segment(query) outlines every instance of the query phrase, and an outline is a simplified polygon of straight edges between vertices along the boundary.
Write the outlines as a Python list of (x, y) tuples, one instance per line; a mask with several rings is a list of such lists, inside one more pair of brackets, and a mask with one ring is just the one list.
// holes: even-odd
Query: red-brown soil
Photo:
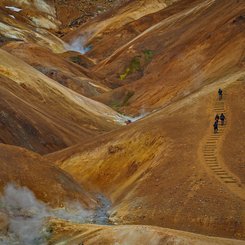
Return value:
[[(236, 70), (244, 69), (244, 50), (245, 36), (243, 31), (244, 27), (244, 20), (243, 13), (245, 6), (244, 2), (231, 1), (227, 0), (222, 2), (212, 1), (192, 1), (191, 5), (184, 1), (180, 1), (161, 11), (151, 16), (155, 24), (144, 30), (144, 23), (147, 22), (147, 18), (136, 22), (134, 27), (132, 23), (130, 28), (134, 30), (141, 29), (135, 35), (134, 40), (132, 35), (128, 34), (126, 26), (119, 29), (120, 33), (126, 32), (124, 37), (120, 37), (120, 47), (117, 46), (117, 42), (114, 40), (115, 36), (111, 34), (104, 38), (103, 45), (103, 50), (107, 46), (108, 53), (95, 47), (91, 52), (91, 57), (94, 58), (98, 54), (100, 61), (93, 69), (112, 82), (107, 85), (114, 86), (124, 86), (106, 94), (100, 95), (97, 99), (109, 105), (117, 104), (121, 105), (120, 111), (133, 114), (138, 114), (142, 108), (148, 111), (160, 108), (199, 89), (207, 84), (211, 83)], [(122, 99), (128, 91), (133, 95), (126, 105), (122, 103)], [(114, 49), (112, 43), (115, 43), (115, 50), (112, 54), (109, 50)], [(129, 74), (125, 77), (128, 68), (130, 70)], [(122, 43), (124, 39), (126, 40), (124, 45)], [(121, 95), (118, 100), (118, 94)]]
[(1, 133), (0, 138), (2, 143), (18, 145), (43, 154), (67, 147), (76, 143), (86, 140), (94, 135), (103, 133), (110, 130), (117, 128), (118, 124), (114, 120), (117, 114), (111, 109), (101, 104), (91, 100), (70, 90), (44, 75), (27, 64), (6, 52), (1, 49), (0, 72), (0, 79), (1, 85), (0, 89), (1, 97), (1, 125), (0, 129)]
[[(0, 191), (10, 182), (28, 187), (38, 198), (54, 207), (62, 207), (67, 199), (78, 201), (87, 208), (94, 208), (97, 204), (91, 193), (103, 193), (112, 203), (109, 213), (109, 220), (113, 226), (77, 225), (61, 221), (51, 221), (53, 232), (49, 243), (90, 244), (241, 244), (245, 241), (225, 239), (245, 239), (245, 210), (244, 125), (245, 29), (245, 2), (240, 0), (170, 0), (112, 1), (42, 0), (3, 0), (0, 5), (0, 142), (6, 145), (0, 144)], [(122, 120), (128, 119), (115, 111), (133, 115), (149, 112), (142, 119), (122, 127)], [(224, 112), (227, 119), (224, 126), (219, 125), (218, 133), (213, 133), (214, 115)], [(72, 50), (67, 44), (77, 39), (81, 54)], [(222, 101), (217, 99), (218, 88), (223, 88), (224, 94)], [(17, 12), (5, 6), (16, 6), (22, 10)], [(195, 232), (203, 235), (192, 234), (186, 232)], [(87, 46), (90, 50), (83, 54)]]
[(78, 201), (86, 208), (93, 208), (97, 205), (93, 196), (84, 190), (82, 186), (77, 184), (71, 176), (43, 158), (39, 155), (19, 147), (0, 144), (0, 165), (1, 169), (0, 174), (0, 191), (2, 192), (4, 188), (7, 184), (14, 184), (26, 187), (35, 193), (38, 199), (43, 201), (53, 207), (63, 207), (66, 202)]
[[(214, 114), (213, 102), (216, 98), (216, 92), (221, 83), (211, 85), (205, 89), (165, 108), (140, 121), (92, 140), (86, 144), (69, 148), (60, 152), (49, 155), (49, 159), (56, 162), (63, 169), (71, 174), (77, 181), (91, 190), (96, 190), (104, 193), (113, 201), (113, 208), (110, 213), (110, 219), (117, 223), (154, 225), (218, 236), (244, 238), (245, 217), (244, 208), (244, 185), (240, 176), (245, 174), (236, 170), (241, 170), (241, 163), (237, 161), (232, 162), (233, 168), (230, 168), (230, 162), (226, 164), (226, 158), (224, 158), (225, 165), (237, 180), (236, 188), (231, 187), (230, 184), (210, 170), (207, 162), (202, 159), (205, 136), (213, 131), (212, 126)], [(233, 91), (244, 91), (244, 83), (236, 82), (236, 77), (230, 77), (223, 85), (226, 95), (225, 102), (229, 108)], [(229, 128), (224, 129), (225, 137), (236, 128), (236, 124), (230, 124)], [(233, 148), (226, 148), (226, 154), (233, 158)], [(222, 137), (217, 143), (218, 148), (223, 145)], [(238, 111), (243, 111), (243, 105), (239, 103)], [(218, 157), (219, 165), (223, 158)]]
[(17, 57), (21, 59), (36, 69), (52, 79), (69, 88), (87, 97), (90, 97), (98, 95), (104, 92), (111, 91), (106, 86), (99, 83), (97, 77), (87, 69), (73, 63), (74, 58), (79, 57), (79, 53), (74, 52), (70, 59), (66, 60), (60, 55), (53, 53), (49, 50), (40, 46), (33, 44), (21, 42), (12, 42), (2, 47), (2, 48)]

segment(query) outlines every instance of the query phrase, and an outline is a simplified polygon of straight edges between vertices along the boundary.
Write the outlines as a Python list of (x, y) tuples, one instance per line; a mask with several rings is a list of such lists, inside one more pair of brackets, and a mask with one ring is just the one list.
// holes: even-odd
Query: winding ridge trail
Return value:
[[(226, 131), (229, 126), (226, 120), (223, 126), (219, 124), (219, 128), (218, 133), (214, 133), (210, 128), (205, 140), (202, 149), (202, 153), (205, 165), (208, 171), (216, 177), (220, 181), (234, 194), (240, 198), (245, 201), (245, 190), (241, 184), (240, 179), (230, 171), (223, 161), (219, 153), (219, 149), (221, 146), (222, 141), (225, 135)], [(224, 98), (221, 100), (216, 99), (213, 108), (213, 115), (224, 113), (227, 119), (228, 109), (225, 104), (225, 93)]]

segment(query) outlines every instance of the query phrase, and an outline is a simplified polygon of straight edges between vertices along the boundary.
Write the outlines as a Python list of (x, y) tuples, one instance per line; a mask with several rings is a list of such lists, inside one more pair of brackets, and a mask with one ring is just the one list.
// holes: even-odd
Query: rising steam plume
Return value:
[(67, 49), (70, 50), (78, 52), (82, 54), (84, 54), (92, 49), (90, 48), (92, 47), (87, 47), (85, 46), (86, 40), (87, 39), (83, 36), (79, 36), (79, 37), (75, 39), (68, 45), (67, 44)]
[(106, 213), (109, 207), (107, 202), (105, 207), (96, 211), (92, 211), (84, 209), (81, 204), (72, 202), (66, 204), (65, 208), (55, 209), (50, 208), (44, 203), (36, 199), (35, 195), (26, 187), (18, 187), (13, 184), (9, 184), (5, 187), (3, 195), (0, 200), (0, 210), (8, 215), (9, 219), (9, 223), (8, 234), (4, 236), (0, 234), (0, 245), (45, 245), (50, 234), (46, 222), (48, 218), (53, 217), (77, 223), (97, 223), (95, 222), (101, 223), (101, 216), (104, 223), (107, 216)]

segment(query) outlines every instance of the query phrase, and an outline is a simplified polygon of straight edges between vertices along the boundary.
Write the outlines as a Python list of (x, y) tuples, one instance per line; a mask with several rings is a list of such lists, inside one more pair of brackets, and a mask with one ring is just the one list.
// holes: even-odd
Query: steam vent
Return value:
[(245, 245), (245, 0), (0, 0), (0, 245)]

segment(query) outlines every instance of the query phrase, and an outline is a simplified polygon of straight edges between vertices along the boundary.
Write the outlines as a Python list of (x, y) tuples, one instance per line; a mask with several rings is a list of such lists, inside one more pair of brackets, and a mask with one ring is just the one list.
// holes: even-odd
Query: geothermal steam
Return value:
[(40, 201), (38, 201), (34, 195), (30, 190), (25, 187), (18, 187), (14, 185), (10, 184), (5, 188), (3, 197), (0, 200), (0, 210), (3, 210), (9, 217), (9, 232), (8, 236), (0, 237), (0, 244), (23, 244), (27, 245), (40, 244), (46, 244), (46, 240), (49, 234), (45, 227), (45, 222), (47, 218), (52, 217), (63, 219), (74, 222), (79, 223), (91, 222), (93, 220), (94, 214), (93, 212), (86, 210), (78, 203), (70, 203), (66, 205), (66, 208), (62, 209), (52, 209), (50, 208)]
[(92, 48), (90, 47), (85, 47), (86, 40), (84, 36), (81, 36), (73, 40), (71, 44), (66, 48), (69, 50), (70, 50), (78, 52), (82, 54), (84, 54), (90, 50)]

